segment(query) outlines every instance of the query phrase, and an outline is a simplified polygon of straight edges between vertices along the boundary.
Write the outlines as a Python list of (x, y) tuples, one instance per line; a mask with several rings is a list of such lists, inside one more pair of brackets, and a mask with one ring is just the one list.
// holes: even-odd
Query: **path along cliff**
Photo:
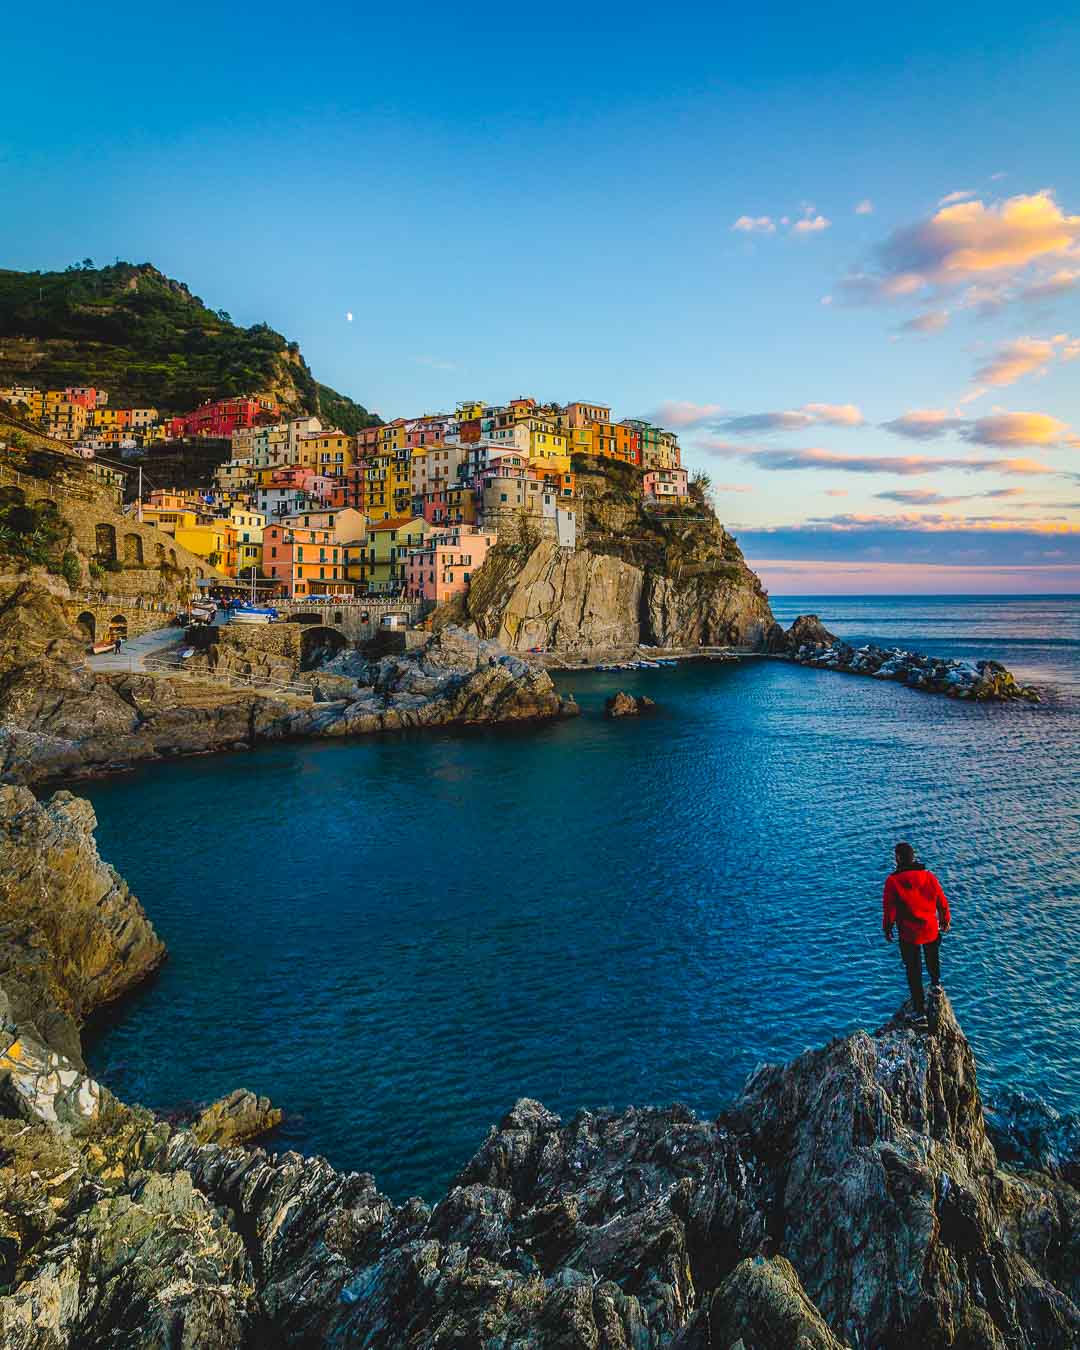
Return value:
[[(579, 1113), (566, 1121), (527, 1098), (512, 1107), (434, 1207), (415, 1199), (395, 1204), (366, 1173), (339, 1173), (323, 1160), (232, 1143), (275, 1119), (267, 1103), (235, 1093), (183, 1128), (120, 1101), (85, 1073), (77, 1031), (89, 1012), (143, 980), (165, 955), (139, 903), (96, 852), (91, 807), (63, 791), (42, 805), (26, 788), (0, 787), (0, 1344), (15, 1350), (360, 1346), (592, 1350), (818, 1347), (1066, 1350), (1080, 1339), (1080, 1159), (1012, 1148), (1014, 1162), (1003, 1166), (988, 1134), (972, 1051), (946, 998), (933, 1005), (929, 1034), (895, 1018), (872, 1033), (857, 1031), (785, 1064), (759, 1067), (731, 1107), (708, 1121), (679, 1106)], [(228, 1055), (225, 1027), (214, 1053)]]

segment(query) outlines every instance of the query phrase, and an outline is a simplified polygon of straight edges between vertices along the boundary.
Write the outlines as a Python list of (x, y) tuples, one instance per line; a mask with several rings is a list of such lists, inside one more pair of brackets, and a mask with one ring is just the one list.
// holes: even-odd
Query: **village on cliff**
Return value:
[(577, 545), (578, 501), (574, 457), (583, 454), (633, 467), (645, 505), (661, 512), (686, 506), (690, 496), (676, 434), (640, 419), (612, 420), (611, 407), (596, 403), (543, 404), (524, 396), (502, 406), (462, 401), (452, 413), (432, 413), (365, 427), (351, 435), (323, 424), (317, 415), (286, 415), (273, 394), (242, 395), (206, 402), (185, 416), (161, 417), (155, 408), (113, 408), (107, 391), (83, 385), (54, 390), (16, 386), (0, 390), (0, 400), (52, 437), (66, 443), (118, 487), (130, 476), (132, 460), (147, 465), (154, 480), (155, 452), (179, 441), (212, 444), (221, 455), (210, 488), (198, 491), (151, 481), (124, 509), (143, 523), (154, 525), (226, 580), (267, 600), (320, 596), (400, 598), (432, 607), (465, 593), (492, 545), (529, 530), (572, 551)]

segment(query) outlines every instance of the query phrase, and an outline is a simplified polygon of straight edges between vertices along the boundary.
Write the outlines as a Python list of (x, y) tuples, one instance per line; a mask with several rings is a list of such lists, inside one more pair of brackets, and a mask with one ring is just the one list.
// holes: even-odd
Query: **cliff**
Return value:
[(646, 644), (668, 648), (725, 645), (760, 650), (774, 621), (761, 582), (747, 566), (734, 538), (725, 531), (699, 487), (683, 510), (651, 508), (642, 496), (639, 473), (630, 466), (576, 455), (578, 548), (571, 553), (526, 526), (517, 537), (494, 548), (473, 580), (463, 613), (482, 636), (495, 638), (510, 651), (536, 647), (570, 656), (604, 653)]
[[(1014, 1166), (1003, 1166), (989, 1137), (972, 1053), (947, 999), (933, 1005), (929, 1034), (896, 1019), (754, 1073), (736, 1102), (712, 1121), (676, 1107), (578, 1113), (568, 1121), (525, 1098), (507, 1113), (436, 1205), (391, 1202), (368, 1174), (338, 1173), (323, 1160), (223, 1143), (268, 1122), (268, 1104), (238, 1092), (182, 1130), (122, 1104), (84, 1074), (73, 1038), (76, 990), (91, 1003), (140, 976), (156, 959), (145, 916), (92, 849), (92, 813), (64, 793), (39, 806), (25, 790), (0, 789), (0, 817), (8, 844), (0, 858), (0, 1280), (0, 1339), (15, 1350), (103, 1347), (303, 1347), (358, 1344), (377, 1350), (433, 1346), (615, 1350), (808, 1347), (1065, 1350), (1080, 1339), (1080, 1162), (1022, 1150)], [(116, 973), (104, 987), (95, 979), (104, 942)], [(104, 885), (111, 900), (100, 918), (86, 904)], [(49, 917), (41, 926), (25, 918), (31, 894)], [(113, 941), (125, 928), (142, 936), (136, 943)]]
[(118, 263), (98, 269), (84, 263), (60, 272), (0, 272), (0, 386), (30, 383), (59, 389), (72, 384), (106, 388), (114, 406), (155, 406), (164, 414), (187, 412), (201, 401), (245, 392), (275, 393), (286, 411), (316, 413), (350, 433), (377, 420), (360, 405), (315, 380), (296, 345), (263, 323), (242, 329), (224, 311), (211, 309), (183, 283), (169, 278), (149, 264)]

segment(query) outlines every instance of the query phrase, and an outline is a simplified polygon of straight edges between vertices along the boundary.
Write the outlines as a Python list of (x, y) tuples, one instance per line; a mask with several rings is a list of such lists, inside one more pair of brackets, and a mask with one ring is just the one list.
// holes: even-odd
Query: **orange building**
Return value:
[(342, 545), (335, 543), (333, 530), (325, 528), (305, 528), (282, 524), (269, 524), (263, 529), (262, 567), (263, 575), (278, 583), (283, 594), (289, 597), (325, 594), (352, 594), (354, 588), (346, 578)]

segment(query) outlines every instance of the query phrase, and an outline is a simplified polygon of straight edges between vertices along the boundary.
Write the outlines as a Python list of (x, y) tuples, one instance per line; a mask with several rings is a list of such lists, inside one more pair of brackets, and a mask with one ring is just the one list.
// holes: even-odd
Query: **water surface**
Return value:
[[(780, 619), (813, 609), (836, 631), (958, 656), (995, 656), (1052, 691), (1045, 708), (972, 706), (878, 682), (762, 660), (655, 672), (564, 676), (587, 715), (550, 727), (290, 745), (166, 764), (78, 787), (98, 809), (100, 847), (141, 896), (172, 957), (160, 975), (89, 1048), (91, 1067), (123, 1096), (161, 1109), (247, 1085), (288, 1111), (287, 1143), (370, 1172), (389, 1194), (436, 1196), (517, 1096), (532, 1095), (564, 1114), (583, 1106), (684, 1102), (711, 1113), (730, 1100), (753, 1067), (887, 1017), (906, 992), (898, 954), (880, 938), (880, 889), (896, 836), (910, 837), (939, 874), (954, 906), (955, 930), (942, 946), (945, 981), (979, 1057), (982, 1083), (1039, 1092), (1062, 1110), (1080, 1107), (1080, 911), (1077, 906), (1080, 712), (1080, 601), (774, 600)], [(605, 695), (620, 687), (650, 694), (662, 708), (651, 718), (611, 724), (598, 715)]]

